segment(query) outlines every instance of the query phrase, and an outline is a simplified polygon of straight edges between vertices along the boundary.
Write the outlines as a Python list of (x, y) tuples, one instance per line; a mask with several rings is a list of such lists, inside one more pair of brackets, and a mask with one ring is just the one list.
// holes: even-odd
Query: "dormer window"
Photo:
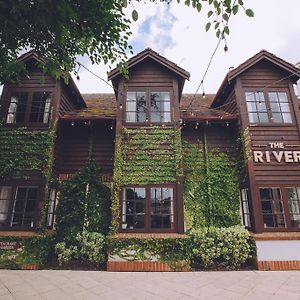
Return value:
[(6, 119), (6, 124), (16, 124), (35, 123), (48, 124), (50, 119), (51, 111), (51, 92), (47, 91), (25, 92), (21, 91), (19, 92), (14, 92), (11, 94)]
[(266, 93), (258, 91), (258, 92), (245, 92), (248, 113), (249, 123), (264, 123), (287, 124), (291, 124), (292, 120), (288, 97), (286, 92), (278, 91), (271, 91)]
[(171, 122), (171, 103), (170, 92), (166, 91), (142, 91), (140, 92), (127, 92), (126, 107), (126, 118), (125, 116), (126, 123), (167, 123)]

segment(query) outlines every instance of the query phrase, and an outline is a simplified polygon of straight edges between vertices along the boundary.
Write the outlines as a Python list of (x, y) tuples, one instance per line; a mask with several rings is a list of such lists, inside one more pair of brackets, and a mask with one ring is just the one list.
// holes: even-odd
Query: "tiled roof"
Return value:
[[(224, 111), (215, 109), (211, 109), (210, 106), (214, 98), (215, 94), (207, 94), (204, 99), (203, 96), (199, 94), (196, 95), (192, 94), (183, 94), (181, 100), (180, 106), (180, 110), (181, 118), (185, 120), (231, 120), (236, 118), (232, 115)], [(63, 116), (62, 119), (77, 120), (84, 120), (107, 119), (116, 119), (116, 102), (114, 94), (82, 94), (83, 97), (86, 103), (87, 108), (69, 113)]]

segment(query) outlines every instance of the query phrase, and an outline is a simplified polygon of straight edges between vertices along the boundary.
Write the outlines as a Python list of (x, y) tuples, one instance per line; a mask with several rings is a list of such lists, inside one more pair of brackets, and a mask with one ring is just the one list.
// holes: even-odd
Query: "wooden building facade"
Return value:
[[(205, 139), (208, 147), (228, 154), (234, 145), (236, 137), (239, 133), (243, 138), (246, 156), (246, 176), (240, 183), (242, 223), (254, 233), (273, 232), (300, 232), (300, 103), (293, 86), (299, 79), (300, 69), (264, 50), (229, 72), (215, 95), (191, 95), (182, 93), (185, 80), (189, 79), (189, 73), (149, 48), (128, 60), (129, 80), (125, 80), (117, 68), (108, 75), (114, 87), (114, 94), (91, 94), (81, 95), (72, 80), (67, 84), (41, 73), (38, 67), (39, 58), (31, 51), (19, 58), (27, 64), (28, 76), (21, 79), (18, 84), (6, 83), (2, 92), (0, 112), (1, 127), (12, 132), (21, 127), (29, 131), (55, 131), (56, 137), (54, 146), (52, 171), (58, 182), (71, 177), (83, 167), (90, 156), (94, 159), (99, 167), (102, 181), (113, 184), (116, 161), (116, 144), (128, 143), (119, 195), (120, 219), (119, 232), (162, 233), (184, 233), (184, 211), (183, 194), (184, 174), (180, 168), (179, 154), (174, 146), (177, 133), (181, 142), (186, 141), (193, 142)], [(1, 176), (0, 181), (0, 230), (34, 230), (38, 225), (42, 199), (46, 188), (51, 192), (47, 224), (52, 228), (56, 202), (56, 185), (46, 184), (46, 179), (40, 170), (29, 170), (22, 179), (11, 176)], [(164, 137), (151, 145), (150, 140), (159, 139), (159, 135)], [(125, 165), (130, 160), (134, 166)], [(142, 160), (147, 155), (147, 162)]]

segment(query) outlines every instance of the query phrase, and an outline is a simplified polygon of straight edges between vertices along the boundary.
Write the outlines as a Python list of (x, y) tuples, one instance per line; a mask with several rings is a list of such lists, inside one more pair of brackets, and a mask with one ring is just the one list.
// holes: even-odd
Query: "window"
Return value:
[(145, 228), (145, 220), (146, 198), (146, 188), (138, 188), (130, 187), (123, 190), (123, 210), (122, 225), (122, 229)]
[(174, 212), (173, 187), (165, 187), (127, 187), (123, 189), (122, 204), (122, 222), (121, 229), (138, 230), (143, 231), (170, 230), (174, 230)]
[(268, 117), (265, 99), (264, 98), (264, 94), (261, 92), (248, 92), (250, 93), (246, 93), (246, 99), (248, 112), (249, 120), (250, 123), (263, 123), (268, 122)]
[(249, 122), (252, 123), (268, 123), (287, 124), (292, 123), (292, 120), (287, 94), (286, 92), (269, 92), (265, 94), (262, 92), (245, 92)]
[(263, 218), (264, 227), (266, 228), (279, 227), (286, 227), (286, 223), (285, 218), (283, 205), (282, 196), (280, 188), (261, 188), (259, 189), (260, 195), (262, 208)]
[(36, 122), (48, 124), (50, 114), (51, 98), (51, 93), (49, 92), (34, 92), (32, 98), (31, 111), (30, 113), (29, 122)]
[(28, 93), (22, 92), (18, 93), (15, 93), (11, 95), (8, 111), (7, 115), (6, 122), (10, 124), (19, 123), (24, 123), (25, 121), (25, 116), (28, 99)]
[(56, 205), (56, 201), (57, 193), (55, 189), (50, 189), (49, 192), (48, 212), (47, 213), (47, 223), (46, 221), (47, 227), (53, 228), (54, 223), (55, 211)]
[(173, 188), (160, 188), (156, 187), (150, 189), (151, 193), (151, 228), (171, 228), (174, 222), (173, 199)]
[(300, 228), (300, 187), (291, 187), (293, 188), (288, 188), (288, 198), (289, 210), (291, 222), (291, 226), (293, 227)]
[(145, 122), (146, 120), (146, 109), (147, 111), (146, 104), (146, 93), (142, 92), (128, 92), (127, 94), (126, 107), (126, 122)]
[(22, 187), (4, 186), (0, 186), (0, 227), (21, 227), (32, 228), (35, 224), (36, 210), (38, 199), (38, 187)]
[(12, 187), (8, 186), (1, 186), (0, 189), (0, 226), (7, 226), (9, 221), (9, 207), (11, 200)]
[(274, 124), (275, 123), (292, 123), (291, 115), (290, 111), (289, 106), (287, 95), (285, 92), (271, 92), (269, 93), (268, 93), (270, 104), (270, 108), (272, 115)]
[(126, 116), (125, 118), (127, 123), (144, 123), (148, 122), (155, 123), (166, 123), (171, 122), (171, 107), (170, 92), (160, 91), (153, 91), (149, 92), (127, 92), (126, 105)]
[(43, 91), (39, 92), (16, 92), (10, 95), (10, 101), (7, 113), (6, 120), (6, 124), (31, 123), (35, 123), (48, 124), (50, 119), (51, 111), (51, 92), (47, 91)]
[(242, 189), (240, 193), (241, 201), (241, 202), (242, 222), (245, 227), (251, 227), (251, 222), (249, 204), (249, 194), (248, 189)]
[(150, 121), (153, 122), (165, 123), (166, 122), (171, 122), (170, 100), (170, 93), (168, 92), (151, 92), (151, 114)]

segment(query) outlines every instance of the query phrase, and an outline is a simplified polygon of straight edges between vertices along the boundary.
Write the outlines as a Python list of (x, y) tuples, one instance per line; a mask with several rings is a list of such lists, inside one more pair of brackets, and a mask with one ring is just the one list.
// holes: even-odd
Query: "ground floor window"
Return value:
[(251, 226), (251, 218), (249, 206), (249, 193), (248, 189), (241, 189), (240, 195), (241, 199), (241, 208), (242, 222), (244, 226), (250, 228)]
[(300, 187), (261, 187), (259, 190), (261, 205), (262, 209), (263, 219), (264, 228), (280, 228), (295, 229), (300, 228)]
[(124, 230), (151, 231), (174, 231), (174, 188), (169, 186), (150, 186), (142, 187), (136, 186), (138, 187), (124, 187), (122, 193), (122, 220), (121, 229)]
[(28, 228), (32, 228), (35, 226), (35, 222), (37, 210), (38, 196), (39, 187), (11, 186), (0, 186), (0, 227)]
[(47, 214), (47, 227), (49, 228), (53, 228), (55, 221), (55, 211), (57, 203), (57, 193), (56, 189), (50, 188), (49, 191), (49, 198)]

